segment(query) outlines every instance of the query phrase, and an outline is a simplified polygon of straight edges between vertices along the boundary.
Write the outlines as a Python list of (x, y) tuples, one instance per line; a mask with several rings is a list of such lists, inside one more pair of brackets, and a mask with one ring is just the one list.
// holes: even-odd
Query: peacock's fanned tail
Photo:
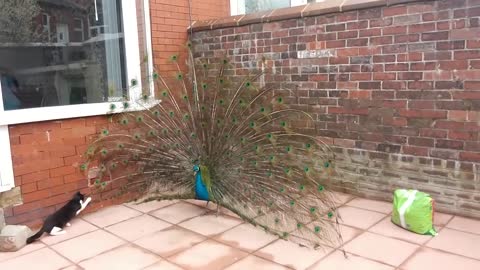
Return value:
[[(333, 151), (315, 135), (315, 117), (295, 106), (295, 93), (272, 84), (264, 84), (265, 71), (254, 71), (244, 76), (234, 76), (234, 69), (225, 57), (203, 62), (194, 58), (190, 50), (187, 59), (190, 71), (187, 75), (181, 72), (178, 55), (171, 58), (179, 71), (174, 75), (164, 76), (155, 72), (149, 78), (155, 82), (156, 94), (161, 102), (152, 103), (146, 95), (136, 106), (142, 106), (142, 110), (130, 110), (133, 104), (124, 103), (124, 112), (112, 114), (112, 120), (116, 126), (110, 130), (104, 129), (86, 152), (87, 162), (82, 166), (86, 170), (96, 167), (98, 174), (95, 184), (100, 188), (106, 188), (110, 185), (122, 187), (123, 190), (142, 190), (147, 198), (164, 199), (195, 198), (194, 164), (209, 174), (205, 178), (210, 200), (232, 211), (249, 223), (260, 226), (270, 233), (306, 246), (337, 246), (341, 243), (336, 207), (332, 193), (327, 191), (330, 177), (335, 171), (335, 159)], [(263, 69), (268, 69), (268, 61), (260, 59), (257, 64)]]

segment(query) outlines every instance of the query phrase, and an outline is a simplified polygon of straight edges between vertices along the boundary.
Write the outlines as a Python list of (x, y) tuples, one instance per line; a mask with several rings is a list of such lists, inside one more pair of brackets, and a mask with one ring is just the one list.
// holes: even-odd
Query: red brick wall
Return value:
[[(264, 56), (274, 67), (275, 75), (269, 76), (265, 80), (297, 91), (300, 106), (316, 116), (319, 129), (318, 135), (328, 137), (339, 154), (338, 167), (342, 175), (337, 179), (338, 189), (364, 196), (371, 196), (390, 200), (394, 188), (416, 188), (431, 193), (437, 200), (437, 205), (441, 210), (480, 217), (480, 134), (480, 1), (455, 0), (451, 1), (423, 1), (387, 7), (379, 7), (317, 16), (203, 31), (193, 34), (197, 56), (209, 58), (227, 51), (234, 61), (236, 74), (246, 74), (253, 61), (259, 63)], [(306, 54), (310, 52), (317, 55), (310, 57)]]
[[(186, 29), (190, 24), (188, 0), (150, 0), (152, 32), (152, 38), (154, 58), (155, 65), (159, 71), (164, 73), (170, 71), (175, 71), (175, 67), (171, 65), (168, 59), (174, 54), (176, 54), (183, 50), (187, 40), (187, 33)], [(211, 19), (229, 16), (230, 13), (229, 0), (190, 0), (192, 3), (191, 9), (192, 15), (192, 21)]]
[[(79, 170), (79, 163), (90, 139), (100, 132), (102, 128), (108, 127), (107, 117), (103, 116), (82, 118), (14, 125), (9, 126), (15, 181), (16, 186), (20, 186), (24, 204), (12, 208), (4, 209), (8, 224), (24, 224), (35, 226), (39, 224), (43, 218), (63, 205), (71, 197), (73, 193), (79, 190), (88, 194), (97, 193), (88, 187), (86, 176)], [(155, 65), (163, 72), (168, 71), (166, 60), (171, 53), (178, 52), (186, 42), (186, 29), (189, 24), (187, 0), (150, 0), (152, 31), (152, 39)], [(229, 15), (229, 0), (195, 0), (192, 9), (193, 19), (203, 19), (220, 17)], [(92, 211), (101, 207), (126, 200), (132, 197), (130, 193), (113, 200), (100, 201), (109, 197), (117, 191), (107, 189), (101, 194), (94, 194), (95, 201), (85, 212)], [(140, 33), (140, 42), (142, 47), (143, 33)], [(137, 6), (142, 2), (137, 0)]]

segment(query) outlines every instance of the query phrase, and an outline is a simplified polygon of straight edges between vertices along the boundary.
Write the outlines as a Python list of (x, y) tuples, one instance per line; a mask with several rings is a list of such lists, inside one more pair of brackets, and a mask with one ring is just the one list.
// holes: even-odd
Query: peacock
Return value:
[[(315, 115), (303, 110), (298, 105), (296, 92), (283, 87), (282, 82), (275, 82), (272, 70), (272, 61), (264, 57), (254, 61), (255, 71), (251, 70), (244, 74), (224, 55), (208, 58), (194, 57), (193, 46), (188, 42), (185, 56), (173, 55), (170, 60), (177, 71), (164, 76), (155, 70), (146, 78), (155, 85), (155, 99), (146, 94), (136, 101), (137, 110), (127, 98), (120, 107), (111, 103), (109, 116), (112, 126), (101, 130), (99, 136), (92, 141), (85, 153), (85, 163), (80, 167), (86, 171), (96, 170), (95, 186), (104, 190), (110, 186), (119, 187), (123, 192), (138, 191), (142, 192), (142, 200), (193, 199), (216, 203), (217, 213), (220, 206), (232, 211), (245, 221), (281, 238), (311, 248), (340, 246), (342, 241), (334, 193), (328, 190), (331, 178), (335, 171), (335, 152), (316, 135)], [(129, 87), (136, 87), (138, 81), (132, 80)]]

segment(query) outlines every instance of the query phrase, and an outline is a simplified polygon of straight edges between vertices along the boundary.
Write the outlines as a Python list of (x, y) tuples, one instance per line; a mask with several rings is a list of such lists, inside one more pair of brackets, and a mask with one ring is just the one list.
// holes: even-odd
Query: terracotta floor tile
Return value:
[(141, 212), (137, 211), (123, 205), (117, 205), (106, 208), (102, 209), (96, 212), (83, 216), (83, 219), (97, 226), (102, 228), (134, 217), (142, 214)]
[(90, 258), (108, 250), (115, 248), (125, 243), (124, 241), (117, 237), (111, 234), (101, 230), (98, 230), (60, 243), (52, 246), (53, 249), (64, 256), (75, 262), (78, 262)]
[(42, 242), (48, 245), (52, 245), (72, 238), (88, 233), (94, 231), (98, 229), (99, 228), (81, 219), (74, 219), (71, 223), (72, 227), (66, 227), (63, 229), (67, 232), (65, 234), (56, 236), (51, 236), (48, 234), (44, 234), (42, 238), (41, 239)]
[(129, 241), (133, 241), (151, 233), (162, 230), (172, 225), (168, 223), (151, 216), (147, 215), (142, 215), (105, 228), (108, 231), (120, 237)]
[(458, 230), (471, 233), (478, 234), (480, 235), (480, 220), (476, 220), (462, 217), (455, 216), (448, 224), (447, 227), (449, 228)]
[(251, 255), (241, 260), (226, 268), (224, 269), (227, 270), (252, 270), (256, 269), (267, 270), (286, 270), (290, 269), (280, 265), (264, 259), (260, 258), (256, 256)]
[(149, 214), (169, 222), (176, 224), (187, 219), (195, 217), (204, 214), (209, 210), (191, 204), (183, 202), (179, 202), (179, 203), (160, 209)]
[[(348, 242), (358, 236), (362, 234), (363, 231), (359, 229), (343, 225), (340, 225), (340, 229), (344, 244)], [(337, 245), (335, 248), (338, 247)]]
[(48, 248), (44, 248), (6, 261), (0, 262), (0, 269), (10, 270), (25, 270), (29, 269), (36, 270), (50, 270), (59, 269), (71, 265), (71, 263), (67, 260)]
[(215, 203), (211, 202), (208, 203), (202, 200), (198, 200), (190, 199), (189, 200), (185, 200), (185, 202), (192, 204), (193, 204), (202, 208), (205, 208), (209, 210), (216, 210), (217, 206)]
[(317, 250), (301, 247), (296, 244), (282, 240), (278, 240), (273, 243), (254, 253), (256, 255), (263, 258), (277, 263), (294, 269), (305, 269), (313, 264), (328, 254), (331, 250), (329, 248)]
[(345, 258), (343, 252), (335, 251), (335, 252), (326, 257), (309, 269), (310, 270), (393, 270), (396, 268), (383, 264), (364, 258), (352, 254), (348, 254), (348, 258)]
[(181, 268), (167, 261), (163, 260), (142, 270), (183, 270), (183, 268)]
[[(336, 248), (338, 248), (351, 240), (356, 237), (363, 233), (363, 230), (356, 228), (355, 228), (341, 224), (339, 224), (340, 233), (343, 241), (335, 241), (335, 243), (331, 243), (325, 244), (329, 247)], [(314, 231), (315, 222), (311, 223), (306, 226), (309, 227), (311, 231)]]
[(224, 215), (227, 215), (235, 218), (239, 218), (240, 220), (240, 217), (236, 214), (230, 210), (226, 208), (222, 207), (220, 209), (220, 213)]
[(350, 226), (362, 229), (367, 229), (387, 216), (380, 213), (362, 209), (357, 208), (348, 206), (345, 206), (338, 209), (338, 211), (341, 217), (340, 223)]
[(64, 267), (66, 268), (61, 268), (61, 270), (82, 270), (84, 269), (80, 267), (75, 265), (71, 265), (73, 266)]
[(134, 209), (141, 212), (146, 213), (174, 204), (178, 202), (177, 200), (162, 200), (158, 201), (156, 200), (155, 200), (147, 202), (138, 204), (139, 203), (133, 202), (127, 203), (126, 206)]
[(433, 239), (429, 242), (427, 244), (428, 247), (434, 248), (450, 252), (472, 258), (476, 259), (480, 259), (480, 235), (463, 232), (445, 228)]
[(80, 263), (80, 266), (86, 269), (91, 270), (119, 269), (124, 270), (139, 270), (144, 268), (154, 263), (160, 259), (158, 256), (148, 253), (143, 250), (131, 245), (127, 245), (112, 250), (87, 260)]
[(34, 243), (27, 245), (18, 251), (14, 252), (0, 252), (0, 262), (7, 260), (24, 255), (40, 249), (46, 247), (46, 245), (39, 241), (34, 242)]
[(425, 270), (429, 269), (442, 270), (451, 270), (455, 269), (462, 270), (476, 270), (480, 269), (480, 261), (471, 259), (456, 255), (440, 251), (427, 248), (423, 248), (418, 252), (405, 263), (400, 267), (404, 270)]
[(238, 219), (227, 216), (218, 216), (210, 214), (211, 215), (203, 215), (189, 220), (179, 224), (179, 226), (183, 227), (203, 235), (207, 236), (211, 236), (216, 235), (225, 231), (241, 223), (242, 221)]
[(434, 215), (434, 225), (440, 227), (445, 227), (450, 220), (451, 220), (453, 216), (449, 214), (439, 213), (437, 211)]
[(421, 245), (425, 243), (433, 238), (432, 236), (424, 235), (417, 234), (406, 230), (392, 223), (390, 217), (387, 217), (383, 220), (377, 224), (373, 227), (369, 229), (369, 231), (389, 237), (394, 238)]
[(273, 235), (269, 234), (262, 230), (250, 224), (243, 224), (223, 233), (215, 238), (217, 240), (221, 242), (236, 248), (249, 252), (256, 250), (274, 241), (277, 237)]
[(410, 243), (366, 232), (365, 232), (344, 246), (346, 251), (360, 256), (378, 261), (389, 265), (398, 266), (412, 254), (414, 253), (418, 246)]
[(385, 202), (360, 198), (355, 198), (346, 204), (346, 205), (364, 209), (379, 212), (386, 214), (390, 214), (392, 211), (393, 206), (392, 203)]
[(220, 270), (233, 263), (247, 256), (247, 253), (241, 251), (225, 245), (209, 240), (208, 240), (169, 258), (168, 259), (186, 269), (197, 269)]
[[(217, 210), (217, 204), (210, 202), (207, 207), (207, 205), (205, 201), (199, 200), (186, 200), (184, 201), (198, 206), (202, 208), (207, 209), (211, 211), (216, 212)], [(219, 211), (219, 215), (227, 215), (232, 217), (239, 218), (238, 215), (237, 215), (228, 209), (224, 208), (225, 207), (220, 207), (218, 211)]]
[(354, 198), (354, 196), (352, 195), (347, 194), (339, 192), (332, 192), (332, 195), (334, 199), (336, 205), (339, 206), (340, 206), (346, 203)]
[(200, 235), (186, 230), (181, 228), (176, 227), (172, 227), (152, 234), (139, 239), (134, 243), (157, 254), (165, 258), (174, 254), (185, 250), (196, 244), (205, 240), (206, 238)]

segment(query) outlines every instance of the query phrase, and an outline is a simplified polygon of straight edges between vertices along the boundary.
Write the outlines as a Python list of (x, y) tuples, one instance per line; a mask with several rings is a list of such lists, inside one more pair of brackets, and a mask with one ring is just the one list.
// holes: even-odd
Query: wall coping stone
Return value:
[(284, 20), (301, 18), (354, 10), (395, 5), (416, 2), (434, 1), (432, 0), (326, 0), (324, 1), (300, 6), (283, 8), (242, 15), (230, 16), (217, 19), (194, 21), (188, 28), (195, 32), (209, 30), (240, 26), (258, 23), (265, 23)]

